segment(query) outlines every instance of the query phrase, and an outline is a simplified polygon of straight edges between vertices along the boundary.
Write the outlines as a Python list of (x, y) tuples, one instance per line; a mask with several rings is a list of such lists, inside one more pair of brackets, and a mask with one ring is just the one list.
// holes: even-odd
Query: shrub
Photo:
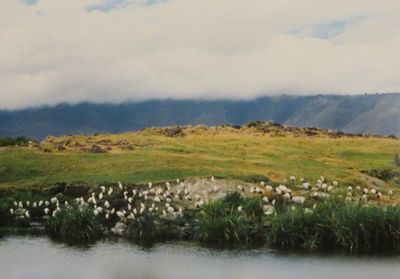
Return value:
[(61, 240), (66, 242), (77, 243), (83, 243), (92, 242), (96, 240), (101, 236), (102, 232), (102, 227), (99, 219), (94, 215), (93, 211), (87, 208), (64, 208), (57, 212), (54, 217), (47, 217), (46, 222), (46, 228), (50, 236)]
[(23, 136), (14, 138), (10, 137), (6, 137), (0, 138), (0, 147), (12, 146), (19, 145), (26, 145), (30, 142), (28, 141), (32, 141), (37, 142), (35, 141), (30, 139)]

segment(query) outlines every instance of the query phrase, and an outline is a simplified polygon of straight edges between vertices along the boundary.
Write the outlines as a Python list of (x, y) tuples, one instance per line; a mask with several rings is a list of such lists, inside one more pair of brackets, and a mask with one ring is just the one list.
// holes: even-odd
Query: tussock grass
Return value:
[(281, 249), (296, 249), (300, 248), (305, 249), (342, 249), (352, 253), (389, 252), (400, 252), (400, 207), (396, 206), (367, 205), (351, 203), (346, 203), (341, 200), (334, 199), (320, 204), (310, 213), (300, 208), (294, 210), (289, 208), (285, 211), (270, 218), (270, 226), (266, 232), (269, 244), (274, 247)]
[(142, 215), (135, 218), (135, 219), (128, 222), (125, 234), (126, 237), (131, 240), (147, 241), (153, 241), (157, 239), (159, 234), (155, 222), (155, 215), (147, 213)]
[[(263, 212), (260, 199), (256, 198), (248, 198), (242, 197), (240, 193), (234, 192), (229, 194), (223, 199), (218, 200), (211, 202), (204, 206), (203, 210), (200, 215), (196, 231), (197, 237), (202, 243), (217, 244), (248, 244), (263, 241), (262, 226), (262, 221)], [(238, 210), (240, 206), (242, 210)]]
[(92, 210), (85, 208), (67, 207), (69, 208), (64, 208), (57, 212), (54, 217), (49, 216), (46, 220), (46, 229), (49, 235), (54, 238), (65, 242), (76, 243), (84, 243), (93, 242), (99, 238), (102, 234), (102, 228), (100, 220), (94, 214)]

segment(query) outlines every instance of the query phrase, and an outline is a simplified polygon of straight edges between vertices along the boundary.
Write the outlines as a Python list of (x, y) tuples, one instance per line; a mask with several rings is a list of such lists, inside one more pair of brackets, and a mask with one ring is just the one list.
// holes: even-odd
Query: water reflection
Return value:
[(16, 278), (65, 279), (77, 278), (94, 279), (118, 279), (122, 278), (155, 279), (212, 279), (216, 278), (249, 279), (258, 278), (337, 278), (397, 278), (400, 271), (400, 260), (396, 257), (381, 258), (375, 257), (357, 257), (294, 255), (284, 255), (264, 249), (244, 250), (220, 250), (204, 248), (189, 243), (162, 244), (147, 248), (133, 245), (123, 240), (110, 240), (88, 246), (74, 247), (54, 242), (44, 237), (7, 237), (0, 240), (0, 270), (1, 278), (12, 279)]

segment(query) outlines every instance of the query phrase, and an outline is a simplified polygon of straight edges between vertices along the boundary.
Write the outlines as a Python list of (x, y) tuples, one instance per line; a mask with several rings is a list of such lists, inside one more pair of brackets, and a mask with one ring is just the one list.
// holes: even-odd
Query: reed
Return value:
[(45, 223), (48, 234), (52, 237), (66, 242), (77, 243), (84, 243), (93, 242), (99, 238), (102, 234), (102, 226), (100, 220), (94, 215), (93, 211), (87, 208), (66, 207), (57, 212), (53, 217), (48, 216)]
[(352, 203), (345, 203), (344, 201), (333, 199), (320, 204), (312, 211), (303, 210), (302, 208), (293, 209), (289, 208), (286, 211), (271, 217), (270, 221), (270, 225), (266, 232), (269, 245), (282, 249), (295, 249), (299, 248), (308, 249), (343, 249), (349, 252), (354, 253), (387, 252), (398, 252), (400, 249), (400, 206), (390, 206), (368, 205)]
[(200, 214), (198, 223), (196, 230), (197, 239), (204, 243), (215, 244), (249, 244), (263, 241), (262, 224), (262, 220), (263, 212), (261, 203), (261, 199), (245, 198), (239, 192), (234, 192), (229, 194), (223, 199), (210, 202), (205, 206)]

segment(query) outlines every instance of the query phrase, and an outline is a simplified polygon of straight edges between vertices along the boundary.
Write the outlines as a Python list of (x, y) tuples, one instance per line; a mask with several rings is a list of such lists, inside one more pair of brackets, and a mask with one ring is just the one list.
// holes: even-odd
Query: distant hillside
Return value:
[(239, 101), (219, 100), (215, 101), (197, 100), (152, 100), (143, 102), (116, 104), (101, 104), (83, 103), (74, 105), (62, 104), (52, 107), (32, 108), (13, 111), (0, 111), (0, 136), (15, 136), (22, 135), (42, 139), (48, 135), (105, 133), (106, 132), (115, 133), (141, 129), (154, 126), (198, 124), (212, 125), (231, 124), (241, 124), (256, 120), (265, 121), (270, 120), (284, 124), (288, 124), (302, 127), (311, 126), (341, 130), (354, 133), (368, 133), (400, 136), (400, 94), (377, 94), (375, 95), (341, 96), (331, 95), (305, 96), (290, 96), (286, 95), (271, 97), (263, 97), (248, 101)]

